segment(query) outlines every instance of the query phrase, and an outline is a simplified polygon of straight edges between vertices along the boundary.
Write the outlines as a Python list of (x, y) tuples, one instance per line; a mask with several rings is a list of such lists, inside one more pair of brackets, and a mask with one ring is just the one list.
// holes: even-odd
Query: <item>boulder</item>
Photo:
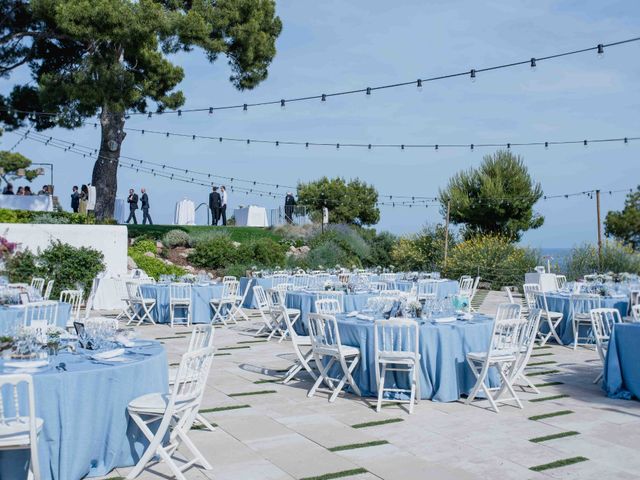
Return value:
[(233, 241), (232, 244), (235, 245), (233, 246), (237, 248), (241, 246), (241, 243), (236, 241)]
[(196, 271), (196, 270), (193, 266), (189, 265), (187, 265), (183, 268), (188, 272), (191, 273), (195, 273)]
[(127, 269), (129, 270), (133, 270), (138, 268), (136, 263), (135, 262), (132, 258), (133, 257), (128, 256), (127, 259)]
[(144, 255), (145, 256), (153, 258), (157, 257), (156, 256), (154, 253), (150, 252), (145, 252)]
[(305, 246), (301, 246), (298, 250), (301, 254), (305, 255), (309, 253), (311, 249), (310, 248), (309, 246), (303, 245)]

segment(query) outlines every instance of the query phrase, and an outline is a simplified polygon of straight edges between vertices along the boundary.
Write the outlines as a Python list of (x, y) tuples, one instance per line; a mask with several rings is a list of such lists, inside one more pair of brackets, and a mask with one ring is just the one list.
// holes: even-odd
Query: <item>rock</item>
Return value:
[(188, 272), (191, 273), (195, 273), (196, 271), (196, 270), (193, 266), (189, 265), (187, 265), (183, 268)]
[(156, 241), (156, 248), (161, 250), (163, 247), (163, 243), (160, 241)]
[(145, 252), (144, 255), (145, 256), (153, 258), (157, 257), (156, 256), (154, 253), (150, 252)]
[(163, 259), (163, 262), (167, 265), (174, 265), (174, 263), (167, 259)]
[(136, 263), (135, 262), (132, 258), (133, 257), (128, 256), (127, 259), (127, 269), (129, 270), (133, 270), (138, 268)]
[(301, 246), (298, 250), (301, 254), (305, 255), (309, 253), (310, 251), (310, 247), (305, 245), (306, 246)]
[(241, 243), (239, 242), (233, 241), (232, 244), (235, 245), (233, 246), (237, 248), (241, 246)]
[(179, 252), (178, 255), (179, 256), (186, 259), (187, 258), (189, 254), (185, 252)]
[(295, 246), (291, 245), (288, 250), (289, 250), (290, 253), (296, 253), (298, 249)]

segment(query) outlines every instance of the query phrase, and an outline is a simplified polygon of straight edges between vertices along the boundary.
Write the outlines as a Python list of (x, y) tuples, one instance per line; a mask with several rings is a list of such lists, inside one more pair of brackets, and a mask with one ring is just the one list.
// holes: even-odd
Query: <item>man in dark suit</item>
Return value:
[(134, 224), (137, 224), (137, 220), (134, 212), (138, 209), (138, 196), (133, 189), (129, 189), (129, 195), (127, 201), (129, 204), (130, 214), (126, 222), (128, 224), (132, 219)]
[(146, 225), (148, 219), (149, 225), (153, 225), (152, 219), (149, 214), (149, 201), (147, 193), (145, 188), (141, 188), (141, 194), (142, 192), (141, 201), (141, 207), (143, 214), (143, 219), (142, 221), (143, 225)]
[(209, 195), (209, 207), (212, 213), (212, 225), (217, 225), (220, 218), (222, 203), (221, 195), (217, 192), (218, 188), (214, 186), (211, 193)]
[(72, 210), (74, 213), (78, 213), (79, 209), (80, 197), (77, 186), (73, 186), (72, 190), (71, 199), (71, 206)]
[(293, 222), (293, 218), (294, 208), (296, 204), (296, 201), (294, 197), (291, 192), (288, 192), (285, 198), (285, 218), (286, 222), (290, 224)]

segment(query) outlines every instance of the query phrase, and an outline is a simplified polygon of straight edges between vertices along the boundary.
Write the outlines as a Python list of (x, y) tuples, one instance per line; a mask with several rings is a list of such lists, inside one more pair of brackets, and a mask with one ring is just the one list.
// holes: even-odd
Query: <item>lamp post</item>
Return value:
[[(38, 163), (34, 162), (30, 164), (32, 165), (47, 166), (50, 170), (50, 185), (53, 190), (54, 182), (54, 165), (51, 163)], [(53, 194), (53, 192), (50, 193)]]

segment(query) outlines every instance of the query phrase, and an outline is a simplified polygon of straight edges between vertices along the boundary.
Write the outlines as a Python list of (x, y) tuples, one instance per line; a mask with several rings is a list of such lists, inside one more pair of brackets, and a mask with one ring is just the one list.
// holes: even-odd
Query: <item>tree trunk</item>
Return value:
[(104, 106), (100, 115), (101, 129), (101, 141), (99, 155), (95, 162), (92, 177), (92, 184), (96, 189), (96, 199), (95, 214), (97, 220), (104, 220), (113, 218), (117, 188), (117, 179), (118, 167), (121, 145), (126, 135), (123, 129), (125, 121), (124, 113), (109, 111), (108, 107)]

